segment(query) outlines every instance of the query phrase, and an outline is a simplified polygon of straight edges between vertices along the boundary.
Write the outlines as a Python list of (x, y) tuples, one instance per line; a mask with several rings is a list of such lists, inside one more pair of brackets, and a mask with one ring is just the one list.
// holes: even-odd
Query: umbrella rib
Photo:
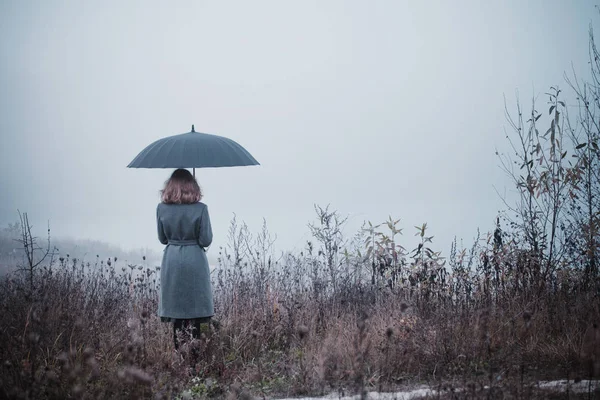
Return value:
[(217, 166), (219, 161), (221, 160), (220, 157), (217, 147), (218, 140), (216, 140), (211, 143), (211, 146), (206, 148), (207, 156), (207, 160), (209, 161), (206, 163), (212, 167)]
[[(177, 140), (173, 140), (170, 148), (169, 149), (168, 153), (172, 152), (177, 144)], [(181, 168), (181, 165), (183, 164), (175, 164), (177, 165), (172, 168)]]
[[(236, 156), (237, 160), (237, 164), (242, 164), (246, 165), (248, 161), (243, 158), (244, 153), (240, 151), (242, 147), (234, 141), (228, 139), (227, 143), (228, 145), (232, 150), (231, 154)], [(234, 161), (236, 160), (231, 160)]]
[(184, 159), (184, 155), (186, 146), (185, 147), (186, 142), (184, 141), (181, 142), (178, 160), (178, 163), (180, 163), (178, 167), (186, 168), (190, 168), (189, 167), (184, 161), (188, 161)]
[(215, 143), (214, 139), (212, 143), (211, 141), (211, 146), (207, 146), (203, 148), (203, 151), (205, 155), (206, 160), (204, 164), (207, 166), (213, 167), (217, 164), (216, 162), (217, 156), (216, 158), (216, 153), (214, 149), (214, 141)]
[(143, 163), (144, 159), (148, 156), (148, 153), (163, 141), (163, 139), (159, 139), (149, 145), (137, 155), (134, 159), (130, 164), (130, 165), (134, 165), (139, 163)]
[(241, 153), (247, 157), (247, 163), (251, 163), (254, 161), (253, 158), (249, 152), (242, 146), (236, 142), (236, 146)]
[(238, 145), (240, 148), (240, 149), (251, 161), (255, 161), (253, 157), (249, 152), (248, 150), (247, 150), (242, 146), (238, 144)]
[(235, 146), (235, 142), (229, 140), (228, 139), (227, 144), (231, 149), (232, 160), (232, 164), (236, 164), (236, 160), (235, 160), (237, 157), (237, 163), (245, 162), (246, 161), (242, 160), (238, 151), (238, 146)]
[(259, 164), (258, 162), (247, 149), (240, 144), (236, 142), (235, 143), (241, 152), (246, 155), (248, 159), (248, 164), (246, 165), (255, 165)]
[(231, 157), (232, 165), (234, 165), (239, 164), (244, 161), (242, 157), (240, 157), (240, 154), (238, 150), (235, 142), (231, 140), (227, 140), (227, 144), (228, 146), (231, 150), (230, 155), (231, 153)]
[(162, 149), (169, 140), (168, 137), (167, 139), (163, 139), (158, 141), (153, 145), (151, 149), (148, 149), (148, 151), (146, 154), (146, 161), (149, 166), (149, 168), (156, 168), (156, 166), (153, 166), (153, 163), (156, 158), (157, 154), (159, 154), (161, 149)]
[[(171, 151), (174, 146), (176, 142), (173, 138), (172, 136), (171, 138), (167, 138), (161, 145), (159, 149), (153, 154), (152, 163), (153, 165), (155, 160), (158, 156), (159, 156), (163, 149), (167, 144), (171, 143), (171, 147), (168, 152), (165, 153), (167, 154)], [(166, 168), (169, 166), (161, 165), (161, 168)]]
[(222, 154), (224, 154), (228, 160), (229, 161), (229, 165), (231, 165), (231, 154), (226, 151), (224, 147), (225, 143), (224, 143), (225, 141), (220, 139), (219, 144), (220, 145)]
[(205, 152), (205, 147), (203, 146), (198, 146), (196, 149), (196, 157), (200, 166), (204, 161), (204, 157), (203, 159), (202, 153)]

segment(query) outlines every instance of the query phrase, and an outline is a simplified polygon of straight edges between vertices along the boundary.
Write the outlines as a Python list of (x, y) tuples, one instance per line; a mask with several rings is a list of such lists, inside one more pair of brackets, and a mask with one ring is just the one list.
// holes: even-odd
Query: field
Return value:
[[(232, 220), (229, 245), (219, 250), (219, 265), (212, 274), (217, 314), (211, 326), (206, 326), (201, 340), (188, 340), (179, 353), (174, 351), (171, 325), (157, 319), (158, 266), (123, 264), (116, 258), (88, 262), (50, 253), (40, 265), (27, 269), (27, 261), (1, 281), (0, 300), (4, 319), (0, 339), (0, 356), (3, 361), (0, 385), (5, 398), (252, 398), (321, 395), (333, 392), (349, 395), (372, 391), (391, 392), (426, 384), (443, 398), (544, 398), (549, 393), (536, 388), (536, 382), (557, 379), (595, 379), (600, 372), (599, 282), (587, 276), (585, 270), (565, 267), (550, 273), (531, 254), (516, 247), (498, 227), (495, 232), (479, 240), (469, 249), (454, 248), (448, 259), (431, 250), (425, 224), (417, 232), (423, 243), (410, 252), (398, 245), (398, 221), (389, 220), (379, 227), (368, 226), (348, 241), (340, 234), (344, 220), (334, 211), (317, 207), (318, 219), (311, 227), (315, 241), (298, 254), (273, 255), (271, 236), (266, 226), (256, 236)], [(599, 394), (592, 391), (578, 395), (588, 399)]]

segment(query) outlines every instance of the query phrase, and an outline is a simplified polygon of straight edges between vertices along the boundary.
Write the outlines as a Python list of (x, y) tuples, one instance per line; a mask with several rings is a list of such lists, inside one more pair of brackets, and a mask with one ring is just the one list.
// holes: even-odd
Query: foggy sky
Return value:
[(156, 237), (155, 212), (161, 186), (173, 170), (127, 169), (126, 165), (148, 144), (162, 137), (187, 132), (193, 123), (198, 131), (226, 136), (243, 145), (262, 165), (257, 167), (196, 170), (210, 211), (215, 239), (212, 251), (225, 243), (229, 221), (234, 213), (257, 232), (264, 216), (281, 249), (301, 249), (309, 238), (307, 223), (314, 219), (313, 204), (328, 205), (349, 217), (348, 236), (354, 233), (364, 220), (382, 221), (389, 215), (401, 219), (406, 243), (413, 243), (414, 226), (428, 221), (435, 248), (447, 253), (454, 235), (469, 245), (478, 228), (492, 230), (497, 212), (504, 207), (494, 189), (511, 192), (512, 186), (498, 166), (494, 150), (506, 148), (503, 95), (513, 105), (516, 89), (527, 106), (535, 95), (544, 111), (548, 86), (557, 84), (564, 88), (563, 71), (585, 72), (588, 59), (588, 28), (597, 12), (592, 1), (430, 1), (258, 1), (217, 2), (181, 1), (174, 3), (154, 1), (3, 1), (0, 7), (0, 227), (18, 219), (17, 209), (28, 212), (37, 228), (44, 228), (48, 219), (55, 236), (93, 239), (118, 244), (125, 248), (162, 248)]

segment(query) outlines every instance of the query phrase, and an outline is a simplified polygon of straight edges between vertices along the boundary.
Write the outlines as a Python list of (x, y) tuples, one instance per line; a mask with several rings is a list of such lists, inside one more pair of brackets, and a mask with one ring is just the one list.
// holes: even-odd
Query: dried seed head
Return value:
[(78, 384), (74, 386), (72, 390), (72, 394), (76, 396), (77, 398), (83, 392), (83, 388), (81, 384)]
[(357, 322), (357, 327), (362, 331), (365, 327), (366, 323), (365, 325), (365, 320), (362, 319)]
[(127, 375), (132, 376), (130, 377), (134, 379), (133, 380), (146, 385), (151, 385), (153, 380), (152, 379), (152, 378), (149, 374), (139, 368), (131, 367), (126, 370)]
[(58, 380), (58, 378), (57, 374), (53, 371), (47, 371), (46, 374), (46, 378), (51, 382), (57, 382)]
[(94, 351), (92, 348), (88, 347), (86, 347), (83, 352), (83, 355), (86, 360), (94, 357)]
[(97, 364), (89, 366), (91, 367), (90, 378), (88, 379), (93, 380), (94, 380), (98, 378), (100, 375), (100, 369), (98, 365), (99, 364)]
[(298, 328), (298, 334), (300, 338), (300, 339), (304, 339), (307, 335), (309, 331), (308, 327), (304, 325), (300, 325)]
[(386, 330), (386, 336), (390, 339), (393, 334), (394, 333), (393, 328), (389, 327)]
[(529, 312), (525, 311), (523, 314), (523, 318), (525, 322), (529, 322), (531, 319), (531, 314)]
[(38, 333), (32, 332), (28, 334), (28, 340), (32, 343), (36, 343), (39, 341), (40, 337), (40, 336)]
[(69, 361), (69, 357), (68, 353), (63, 351), (63, 352), (59, 354), (56, 358), (58, 361), (64, 364), (65, 364)]
[(403, 313), (410, 307), (405, 303), (403, 301), (400, 306), (400, 311)]

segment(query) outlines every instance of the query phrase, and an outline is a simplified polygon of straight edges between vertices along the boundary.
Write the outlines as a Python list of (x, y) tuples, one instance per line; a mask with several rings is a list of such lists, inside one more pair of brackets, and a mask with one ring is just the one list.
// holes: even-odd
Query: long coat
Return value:
[(209, 266), (205, 251), (212, 241), (212, 232), (207, 205), (199, 202), (192, 204), (168, 204), (160, 203), (157, 207), (157, 219), (158, 237), (161, 243), (166, 245), (163, 256), (161, 268), (161, 292), (159, 300), (158, 315), (164, 319), (188, 319), (214, 316), (214, 308)]

